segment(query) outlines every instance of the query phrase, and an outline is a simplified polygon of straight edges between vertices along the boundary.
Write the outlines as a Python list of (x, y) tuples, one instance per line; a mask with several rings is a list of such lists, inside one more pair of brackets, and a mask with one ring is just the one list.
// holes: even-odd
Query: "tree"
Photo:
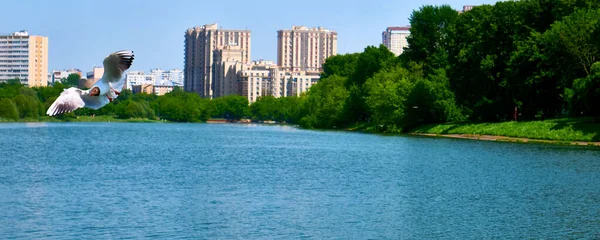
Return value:
[(393, 53), (388, 48), (381, 44), (379, 47), (369, 46), (361, 53), (358, 56), (355, 70), (351, 76), (345, 82), (345, 87), (350, 94), (345, 107), (346, 111), (345, 115), (349, 122), (360, 121), (368, 121), (369, 117), (367, 108), (364, 97), (365, 95), (363, 84), (376, 73), (380, 71), (385, 71), (393, 68), (397, 66), (397, 59)]
[(353, 75), (357, 68), (357, 64), (360, 53), (349, 53), (347, 54), (339, 55), (335, 55), (327, 58), (323, 65), (323, 71), (320, 77), (325, 78), (334, 75), (345, 77), (349, 77)]
[(38, 118), (39, 116), (39, 100), (31, 96), (25, 95), (17, 95), (13, 100), (18, 109), (20, 119), (21, 118)]
[(413, 83), (417, 79), (411, 79), (411, 74), (405, 69), (401, 68), (397, 68), (389, 71), (381, 71), (376, 74), (365, 83), (365, 87), (367, 94), (366, 99), (366, 103), (368, 107), (374, 123), (380, 131), (397, 132), (401, 132), (403, 127), (403, 122), (405, 115), (405, 105), (406, 99), (412, 89)]
[(575, 12), (571, 15), (567, 16), (561, 21), (555, 22), (547, 33), (550, 38), (556, 39), (559, 43), (574, 60), (578, 62), (587, 75), (590, 75), (591, 71), (591, 65), (596, 62), (600, 53), (600, 46), (597, 41), (597, 37), (600, 31), (599, 25), (600, 21), (600, 9), (583, 9)]
[(260, 96), (250, 107), (253, 117), (258, 120), (273, 120), (277, 118), (281, 115), (279, 111), (282, 108), (276, 98), (272, 96)]
[(11, 99), (7, 98), (2, 98), (4, 99), (0, 99), (0, 116), (1, 118), (5, 118), (15, 120), (15, 121), (19, 119), (19, 116), (18, 112), (17, 107)]
[(300, 125), (307, 128), (332, 128), (344, 125), (348, 123), (345, 117), (345, 108), (346, 102), (349, 97), (349, 91), (344, 87), (347, 80), (345, 77), (334, 75), (320, 80), (318, 84), (312, 86), (308, 92), (305, 107), (306, 114), (300, 121)]
[(79, 81), (81, 78), (81, 76), (79, 74), (75, 73), (71, 73), (65, 78), (61, 79), (61, 83), (67, 87), (74, 87), (78, 86), (79, 82)]
[(413, 11), (409, 19), (411, 27), (410, 34), (407, 38), (409, 47), (405, 49), (401, 57), (402, 61), (406, 63), (413, 61), (420, 63), (424, 63), (424, 70), (426, 74), (433, 73), (435, 69), (447, 67), (448, 48), (447, 46), (451, 41), (448, 35), (448, 29), (455, 21), (458, 15), (457, 11), (453, 9), (448, 5), (436, 6), (426, 5), (417, 10)]

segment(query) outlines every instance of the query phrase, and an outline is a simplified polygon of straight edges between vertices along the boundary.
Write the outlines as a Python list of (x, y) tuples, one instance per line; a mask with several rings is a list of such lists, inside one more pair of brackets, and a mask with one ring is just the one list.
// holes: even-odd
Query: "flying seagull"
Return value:
[(112, 53), (103, 60), (104, 73), (101, 79), (96, 82), (90, 89), (84, 90), (74, 87), (64, 89), (60, 96), (53, 103), (46, 112), (49, 116), (53, 116), (70, 112), (82, 107), (90, 108), (95, 110), (100, 108), (113, 101), (113, 99), (118, 97), (124, 84), (124, 79), (121, 79), (125, 71), (129, 69), (134, 59), (133, 51), (125, 50)]

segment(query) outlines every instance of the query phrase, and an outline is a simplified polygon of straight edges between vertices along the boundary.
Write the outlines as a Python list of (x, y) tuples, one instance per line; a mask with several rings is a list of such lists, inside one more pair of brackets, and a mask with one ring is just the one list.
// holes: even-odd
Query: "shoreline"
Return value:
[[(569, 140), (552, 140), (531, 138), (519, 137), (512, 137), (496, 135), (478, 134), (452, 133), (432, 133), (414, 132), (415, 131), (402, 134), (391, 134), (395, 135), (421, 136), (426, 137), (439, 137), (461, 139), (488, 141), (506, 142), (515, 143), (537, 143), (563, 145), (576, 146), (585, 146), (600, 147), (600, 142), (596, 141), (585, 141), (577, 140), (573, 141)], [(114, 122), (137, 123), (171, 123), (171, 121), (142, 119), (120, 119), (112, 117), (104, 117), (94, 118), (85, 116), (81, 120), (80, 118), (70, 119), (22, 119), (19, 121), (0, 121), (0, 124), (5, 123), (30, 123), (53, 122)], [(215, 124), (231, 123), (238, 124), (253, 124), (276, 125), (294, 125), (296, 124), (282, 123), (271, 121), (249, 121), (249, 119), (234, 121), (216, 118), (218, 119), (210, 119), (204, 122), (200, 122), (198, 123)], [(386, 134), (379, 132), (365, 131), (359, 127), (353, 127), (355, 128), (333, 129), (328, 130), (338, 130), (354, 132), (359, 132), (371, 134)]]
[(564, 145), (585, 146), (589, 146), (600, 147), (600, 142), (573, 141), (568, 141), (548, 140), (540, 139), (522, 138), (516, 137), (496, 136), (492, 135), (472, 134), (443, 134), (421, 133), (408, 133), (408, 135), (418, 136), (451, 138), (462, 139), (488, 141), (508, 142), (515, 143), (536, 143), (555, 144)]

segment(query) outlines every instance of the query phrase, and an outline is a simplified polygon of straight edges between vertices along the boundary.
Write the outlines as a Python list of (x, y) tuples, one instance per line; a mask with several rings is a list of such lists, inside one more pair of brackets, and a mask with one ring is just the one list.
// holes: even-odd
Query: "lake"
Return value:
[(108, 238), (205, 239), (384, 239), (581, 238), (600, 238), (600, 148), (534, 144), (525, 144), (424, 137), (390, 136), (349, 132), (304, 130), (289, 126), (245, 124), (109, 123), (1, 123), (0, 131), (0, 239), (104, 239)]

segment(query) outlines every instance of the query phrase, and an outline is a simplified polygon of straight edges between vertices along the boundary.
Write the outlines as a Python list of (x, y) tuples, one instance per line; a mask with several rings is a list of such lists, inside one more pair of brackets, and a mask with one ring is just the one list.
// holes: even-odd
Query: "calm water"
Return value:
[(309, 131), (283, 126), (215, 124), (55, 123), (20, 124), (0, 124), (0, 239), (24, 238), (29, 239), (149, 238), (166, 239), (186, 238), (203, 239), (442, 239), (487, 238), (600, 238), (600, 150), (589, 148), (414, 137), (383, 136), (329, 131)]

